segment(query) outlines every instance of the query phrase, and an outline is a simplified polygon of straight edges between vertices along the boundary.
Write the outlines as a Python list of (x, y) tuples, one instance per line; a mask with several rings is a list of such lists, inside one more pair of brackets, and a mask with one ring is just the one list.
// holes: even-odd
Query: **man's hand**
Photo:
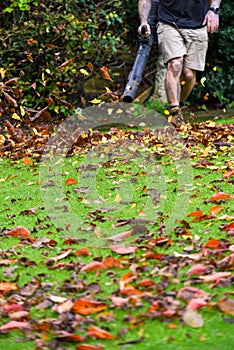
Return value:
[(209, 33), (213, 33), (218, 30), (219, 24), (219, 15), (215, 14), (214, 12), (209, 10), (206, 15), (203, 22), (203, 25), (207, 24), (207, 29)]
[(150, 25), (147, 23), (143, 23), (139, 26), (138, 31), (138, 33), (142, 36), (148, 37), (151, 33)]

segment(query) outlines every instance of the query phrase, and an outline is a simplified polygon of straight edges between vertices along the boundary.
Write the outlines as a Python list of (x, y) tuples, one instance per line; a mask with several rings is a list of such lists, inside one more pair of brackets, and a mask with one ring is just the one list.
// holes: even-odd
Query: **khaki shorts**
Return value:
[(180, 57), (184, 57), (184, 66), (194, 70), (203, 71), (205, 67), (206, 54), (208, 46), (208, 36), (207, 27), (203, 27), (198, 29), (183, 29), (179, 28), (166, 24), (160, 22), (158, 25), (157, 30), (159, 47), (162, 53), (165, 65), (170, 60), (174, 58)]

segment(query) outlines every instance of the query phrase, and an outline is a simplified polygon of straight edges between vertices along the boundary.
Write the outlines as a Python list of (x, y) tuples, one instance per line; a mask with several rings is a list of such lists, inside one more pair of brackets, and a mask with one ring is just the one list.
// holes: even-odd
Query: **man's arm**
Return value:
[[(213, 11), (209, 10), (206, 15), (204, 20), (203, 24), (206, 24), (208, 32), (213, 33), (218, 29), (219, 25), (219, 14), (214, 13)], [(210, 8), (219, 8), (222, 0), (211, 0), (210, 3)]]
[(146, 36), (150, 35), (150, 27), (148, 23), (148, 20), (152, 4), (151, 0), (139, 0), (138, 3), (138, 10), (141, 23), (138, 29), (138, 32), (141, 33), (142, 27), (142, 26), (146, 26), (147, 30), (146, 31)]

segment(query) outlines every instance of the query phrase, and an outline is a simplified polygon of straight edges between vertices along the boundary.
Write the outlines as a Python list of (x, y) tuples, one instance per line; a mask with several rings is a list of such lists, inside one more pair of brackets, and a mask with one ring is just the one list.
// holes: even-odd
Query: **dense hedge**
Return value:
[[(21, 107), (30, 107), (36, 110), (48, 106), (51, 113), (67, 115), (77, 106), (85, 106), (88, 102), (83, 89), (83, 82), (98, 73), (101, 67), (125, 52), (127, 53), (132, 46), (132, 41), (136, 40), (136, 29), (138, 24), (137, 5), (138, 1), (124, 2), (117, 0), (108, 1), (82, 0), (53, 1), (41, 0), (1, 1), (0, 8), (1, 19), (0, 38), (1, 55), (0, 72), (1, 77), (0, 106), (2, 111), (7, 106), (10, 112), (11, 107), (17, 108), (14, 99), (16, 99)], [(234, 32), (233, 20), (234, 14), (234, 5), (231, 1), (222, 3), (221, 26), (219, 32), (211, 36), (209, 52), (207, 60), (207, 68), (205, 74), (207, 78), (205, 87), (198, 85), (193, 96), (194, 100), (199, 96), (217, 95), (221, 102), (230, 103), (233, 99), (233, 68), (232, 64), (234, 56), (233, 48)]]

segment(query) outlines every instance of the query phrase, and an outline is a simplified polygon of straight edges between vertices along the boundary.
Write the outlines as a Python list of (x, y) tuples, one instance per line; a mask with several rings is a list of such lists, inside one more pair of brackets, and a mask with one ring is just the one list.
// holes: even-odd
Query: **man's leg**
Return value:
[(179, 92), (180, 86), (180, 78), (182, 73), (183, 67), (183, 57), (177, 57), (179, 58), (172, 59), (168, 62), (167, 66), (167, 70), (165, 78), (165, 88), (167, 96), (168, 101), (171, 108), (176, 107), (174, 106), (179, 106), (180, 102)]
[(194, 87), (196, 83), (196, 71), (186, 67), (183, 67), (182, 73), (180, 78), (181, 84), (182, 82), (181, 86), (180, 103), (184, 103), (187, 99)]

